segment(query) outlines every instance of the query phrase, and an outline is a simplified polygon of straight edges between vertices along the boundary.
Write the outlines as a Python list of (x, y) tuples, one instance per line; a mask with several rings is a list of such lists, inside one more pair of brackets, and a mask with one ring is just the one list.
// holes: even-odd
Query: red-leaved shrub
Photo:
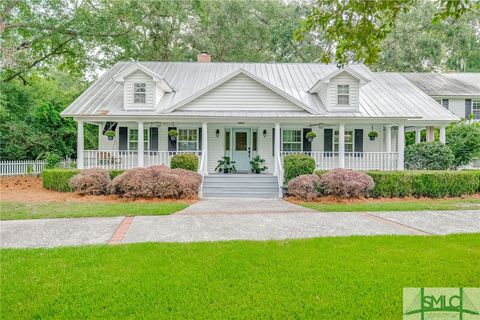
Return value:
[(77, 175), (72, 177), (69, 181), (69, 185), (72, 190), (78, 192), (83, 195), (100, 195), (107, 194), (108, 192), (109, 185), (111, 181), (110, 176), (108, 171), (103, 169), (88, 169), (80, 171)]
[(288, 184), (288, 191), (289, 195), (293, 196), (300, 199), (310, 201), (316, 198), (319, 194), (318, 189), (319, 189), (320, 179), (317, 175), (311, 174), (304, 174), (306, 175), (301, 175), (297, 177), (290, 180)]
[(320, 185), (324, 194), (331, 195), (343, 198), (349, 198), (353, 197), (356, 198), (369, 195), (370, 191), (374, 188), (374, 182), (372, 178), (365, 173), (346, 169), (334, 169), (320, 176)]
[(201, 176), (196, 173), (181, 169), (176, 169), (172, 170), (164, 166), (154, 166), (146, 168), (140, 168), (128, 170), (114, 179), (111, 184), (110, 191), (121, 196), (134, 198), (141, 197), (176, 198), (174, 199), (193, 198), (197, 196), (201, 183)]

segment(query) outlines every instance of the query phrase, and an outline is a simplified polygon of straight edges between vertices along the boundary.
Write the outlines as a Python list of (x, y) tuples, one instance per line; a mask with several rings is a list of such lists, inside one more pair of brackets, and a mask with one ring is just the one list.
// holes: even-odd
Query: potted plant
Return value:
[(311, 141), (312, 143), (313, 139), (317, 137), (317, 134), (313, 131), (309, 131), (306, 135), (305, 137), (307, 138), (310, 143)]
[(218, 160), (218, 164), (215, 170), (221, 173), (232, 173), (236, 172), (236, 169), (234, 165), (236, 161), (232, 161), (229, 156), (225, 156), (220, 160)]
[(108, 140), (113, 140), (116, 135), (115, 131), (111, 130), (107, 130), (105, 133), (105, 136), (109, 137), (108, 138)]
[(378, 137), (378, 132), (374, 131), (370, 131), (368, 134), (368, 136), (372, 142), (373, 141), (377, 138), (375, 137)]
[(262, 159), (259, 155), (256, 155), (250, 162), (251, 168), (251, 172), (254, 173), (259, 174), (264, 171), (268, 169), (269, 168), (264, 165), (266, 159)]
[(175, 141), (177, 136), (178, 136), (178, 131), (176, 129), (172, 129), (168, 131), (168, 135), (172, 141)]

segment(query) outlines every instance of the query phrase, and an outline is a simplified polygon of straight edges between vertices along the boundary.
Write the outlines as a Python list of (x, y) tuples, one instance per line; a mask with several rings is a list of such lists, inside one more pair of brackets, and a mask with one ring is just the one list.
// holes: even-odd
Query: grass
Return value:
[(327, 204), (311, 202), (304, 202), (300, 203), (302, 206), (325, 212), (353, 212), (386, 211), (410, 211), (433, 210), (480, 210), (480, 198), (474, 199), (439, 199), (413, 200), (402, 200), (387, 202), (377, 202), (374, 200), (362, 203), (337, 203)]
[(0, 220), (21, 219), (56, 218), (89, 217), (102, 217), (132, 215), (165, 215), (173, 213), (186, 208), (189, 204), (181, 202), (131, 202), (119, 203), (97, 202), (62, 202), (40, 203), (30, 203), (8, 202), (2, 201), (0, 204)]
[(261, 319), (402, 319), (402, 288), (407, 287), (480, 287), (480, 234), (460, 235), (419, 237), (403, 236), (352, 237), (260, 242), (243, 241), (181, 244), (150, 243), (115, 246), (96, 246), (49, 249), (10, 249), (1, 251), (0, 260), (2, 288), (0, 318), (5, 319), (100, 319), (154, 319), (158, 318), (187, 319)]

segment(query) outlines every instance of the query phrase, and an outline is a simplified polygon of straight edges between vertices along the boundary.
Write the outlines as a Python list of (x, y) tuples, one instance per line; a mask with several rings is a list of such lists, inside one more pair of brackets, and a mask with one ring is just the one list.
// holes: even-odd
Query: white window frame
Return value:
[[(350, 105), (350, 85), (346, 84), (341, 84), (337, 85), (337, 105)], [(340, 98), (345, 99), (346, 97), (347, 103), (342, 103), (340, 102)], [(342, 90), (346, 88), (346, 92)]]
[[(345, 143), (344, 141), (345, 148), (345, 152), (354, 152), (355, 140), (354, 130), (353, 129), (351, 130), (345, 130)], [(334, 130), (333, 144), (333, 148), (334, 152), (339, 152), (339, 132), (338, 130)], [(351, 142), (347, 142), (346, 140), (349, 132), (350, 133), (351, 133), (352, 140)], [(351, 151), (348, 150), (347, 145), (351, 145)]]
[[(146, 83), (134, 83), (133, 86), (134, 104), (145, 104), (146, 102)], [(138, 97), (138, 102), (137, 100)]]
[[(294, 129), (282, 129), (281, 134), (281, 145), (282, 151), (289, 152), (302, 152), (303, 150), (303, 130), (301, 129), (296, 129), (292, 128)], [(300, 141), (285, 141), (285, 132), (289, 132), (287, 131), (295, 131), (300, 132)], [(300, 148), (299, 150), (286, 150), (285, 148), (285, 144), (295, 145), (299, 144)]]
[(476, 119), (480, 118), (480, 99), (472, 99), (472, 102), (471, 113), (475, 114), (475, 117)]
[[(131, 151), (138, 151), (138, 130), (137, 128), (129, 128), (128, 133), (128, 150)], [(150, 133), (148, 132), (151, 130), (147, 129), (144, 129), (144, 149), (145, 151), (149, 150), (149, 137)], [(132, 140), (130, 135), (132, 130), (137, 131), (137, 140)], [(136, 143), (137, 147), (137, 148), (131, 148), (130, 145), (132, 143)]]
[[(178, 128), (177, 145), (176, 143), (177, 149), (177, 151), (199, 151), (199, 129), (197, 128)], [(182, 137), (181, 131), (185, 131), (183, 130), (191, 131), (187, 134), (187, 138), (190, 134), (191, 133), (196, 132), (196, 140), (181, 140), (181, 135)], [(191, 149), (181, 150), (179, 147), (182, 142), (185, 143), (190, 143), (194, 142), (196, 146), (196, 148), (195, 149)]]

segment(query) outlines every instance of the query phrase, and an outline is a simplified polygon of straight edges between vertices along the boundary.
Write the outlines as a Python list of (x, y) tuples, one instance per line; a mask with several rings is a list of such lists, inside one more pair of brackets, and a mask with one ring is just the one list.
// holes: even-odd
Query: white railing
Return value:
[[(388, 171), (397, 170), (398, 166), (398, 153), (394, 152), (345, 152), (345, 168), (356, 170), (379, 170)], [(330, 170), (339, 167), (339, 156), (338, 152), (319, 152), (315, 151), (309, 152), (302, 152), (282, 152), (282, 158), (287, 155), (292, 154), (306, 154), (314, 158), (316, 164), (316, 168), (322, 170)]]
[[(10, 160), (0, 161), (0, 176), (11, 176), (18, 175), (35, 174), (39, 174), (45, 169), (46, 165), (46, 160), (16, 160), (8, 161)], [(65, 168), (76, 167), (76, 162), (68, 158), (59, 163), (59, 166)]]
[[(137, 151), (104, 150), (86, 150), (84, 153), (84, 167), (87, 168), (121, 169), (129, 169), (138, 167), (138, 155)], [(171, 159), (175, 154), (190, 153), (199, 156), (200, 152), (198, 151), (144, 151), (144, 166), (146, 167), (156, 165), (161, 165), (170, 166)]]

